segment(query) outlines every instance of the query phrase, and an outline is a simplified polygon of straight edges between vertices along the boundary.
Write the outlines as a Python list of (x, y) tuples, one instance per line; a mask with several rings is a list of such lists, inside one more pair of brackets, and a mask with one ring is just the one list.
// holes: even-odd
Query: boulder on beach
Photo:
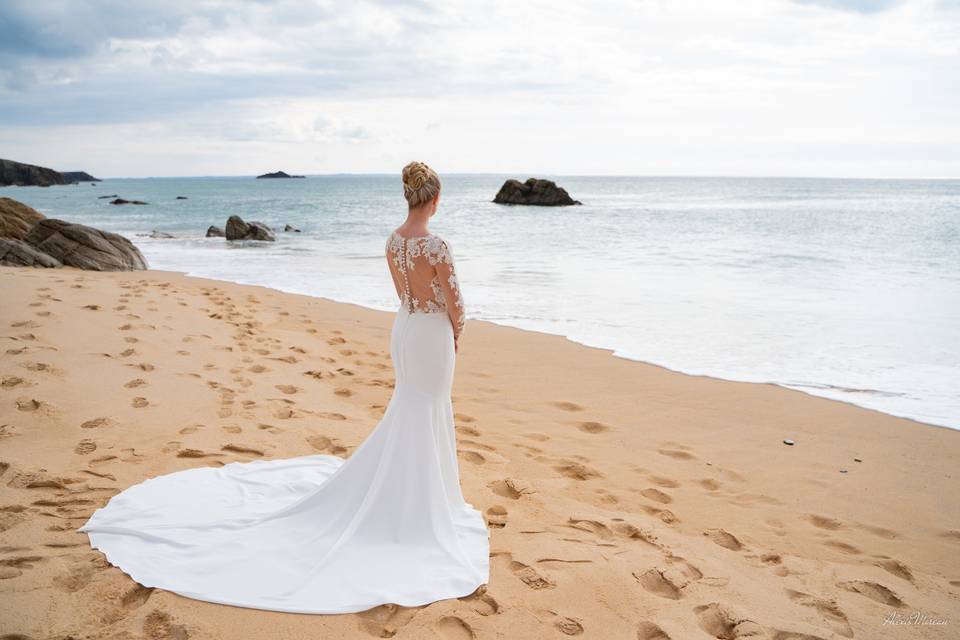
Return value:
[(257, 176), (257, 179), (276, 179), (305, 178), (305, 176), (301, 175), (291, 175), (286, 173), (282, 171), (275, 171), (277, 172), (269, 173)]
[(58, 267), (63, 266), (61, 262), (49, 255), (38, 250), (31, 245), (22, 240), (13, 238), (0, 238), (0, 265), (9, 266), (52, 267)]
[(206, 232), (206, 237), (225, 237), (225, 234), (224, 230), (214, 225), (210, 225)]
[(275, 241), (275, 236), (271, 228), (263, 223), (258, 221), (252, 221), (246, 222), (239, 216), (233, 215), (228, 218), (225, 229), (225, 236), (227, 240), (252, 240)]
[(494, 203), (545, 206), (556, 206), (579, 205), (583, 203), (571, 198), (565, 189), (558, 186), (553, 181), (542, 179), (530, 178), (522, 183), (518, 180), (510, 179), (505, 182), (493, 200)]
[(87, 172), (79, 171), (72, 171), (68, 172), (61, 172), (67, 182), (98, 182), (101, 180), (94, 177)]
[(101, 230), (88, 226), (51, 218), (44, 218), (35, 224), (22, 240), (37, 250), (50, 256), (65, 265), (83, 269), (102, 271), (140, 270), (148, 268), (146, 261), (135, 245), (128, 239), (118, 234)]
[(143, 201), (137, 200), (128, 200), (121, 198), (117, 198), (109, 203), (115, 205), (131, 204), (138, 205), (145, 205), (149, 203)]
[(10, 160), (0, 159), (0, 186), (45, 186), (66, 184), (68, 182), (61, 173), (49, 168), (17, 162)]
[(44, 215), (29, 206), (7, 197), (0, 197), (0, 238), (23, 239), (32, 226), (45, 217)]

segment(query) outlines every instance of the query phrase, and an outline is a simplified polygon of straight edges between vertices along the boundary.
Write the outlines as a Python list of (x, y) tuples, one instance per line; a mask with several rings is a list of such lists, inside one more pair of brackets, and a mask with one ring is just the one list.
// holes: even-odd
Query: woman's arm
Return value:
[(443, 241), (436, 265), (438, 280), (443, 291), (448, 315), (453, 328), (455, 341), (458, 339), (463, 330), (465, 322), (465, 308), (458, 281), (452, 253), (447, 242)]

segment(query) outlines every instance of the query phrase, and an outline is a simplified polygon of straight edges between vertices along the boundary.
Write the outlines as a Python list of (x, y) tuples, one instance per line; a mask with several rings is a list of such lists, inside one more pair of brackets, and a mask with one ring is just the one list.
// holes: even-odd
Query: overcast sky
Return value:
[(728, 0), (429, 2), (314, 2), (2, 0), (0, 4), (0, 157), (68, 170), (81, 169), (102, 177), (139, 176), (247, 175), (282, 169), (292, 173), (397, 172), (409, 159), (422, 159), (441, 171), (536, 174), (861, 176), (868, 177), (960, 177), (960, 0)]

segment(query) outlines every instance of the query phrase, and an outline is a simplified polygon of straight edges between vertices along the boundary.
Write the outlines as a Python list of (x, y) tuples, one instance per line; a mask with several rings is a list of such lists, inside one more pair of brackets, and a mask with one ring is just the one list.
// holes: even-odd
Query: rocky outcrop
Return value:
[(542, 179), (531, 178), (522, 183), (514, 179), (507, 180), (496, 195), (493, 201), (494, 203), (544, 206), (556, 206), (579, 205), (583, 203), (571, 198), (566, 190), (556, 185), (553, 181)]
[(41, 186), (62, 185), (68, 182), (60, 172), (47, 168), (18, 162), (10, 160), (0, 159), (0, 186)]
[(257, 179), (272, 179), (295, 178), (306, 178), (302, 175), (291, 175), (286, 173), (282, 171), (276, 171), (278, 172), (269, 173), (257, 176)]
[(101, 180), (94, 177), (88, 173), (81, 171), (73, 171), (69, 172), (61, 172), (67, 182), (98, 182)]
[(52, 257), (64, 265), (84, 269), (102, 271), (137, 270), (147, 269), (147, 262), (135, 245), (123, 236), (83, 225), (45, 217), (32, 227), (23, 240), (35, 249)]
[(61, 267), (62, 263), (51, 256), (38, 250), (22, 240), (11, 238), (0, 238), (0, 265), (7, 266), (56, 267)]
[(145, 205), (149, 203), (143, 201), (137, 200), (128, 200), (121, 198), (117, 198), (109, 203), (115, 205), (133, 204), (136, 205)]
[(205, 237), (225, 237), (225, 233), (224, 230), (214, 225), (208, 227)]
[(238, 216), (234, 215), (227, 220), (225, 231), (225, 236), (227, 240), (252, 240), (275, 241), (275, 236), (271, 228), (259, 221), (253, 221), (247, 222)]
[(179, 200), (186, 200), (189, 198), (185, 196), (178, 196), (174, 199)]
[(44, 218), (43, 214), (24, 204), (10, 198), (2, 197), (0, 201), (0, 238), (7, 238), (22, 239), (33, 225)]
[(295, 227), (289, 224), (286, 224), (283, 230), (285, 232), (301, 232), (301, 229)]

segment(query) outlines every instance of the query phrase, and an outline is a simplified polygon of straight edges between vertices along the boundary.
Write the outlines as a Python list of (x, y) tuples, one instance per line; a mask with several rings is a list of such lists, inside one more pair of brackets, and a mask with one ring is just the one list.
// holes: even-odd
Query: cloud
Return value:
[[(955, 71), (960, 60), (960, 15), (944, 7), (953, 0), (856, 1), (850, 0), (747, 0), (706, 4), (693, 0), (569, 3), (540, 0), (491, 0), (479, 6), (427, 0), (403, 2), (192, 1), (5, 0), (0, 3), (0, 141), (7, 155), (53, 152), (61, 140), (92, 154), (106, 141), (137, 146), (137, 162), (123, 161), (117, 147), (96, 154), (106, 166), (85, 168), (105, 175), (137, 169), (153, 175), (222, 172), (255, 173), (266, 159), (302, 158), (300, 173), (346, 170), (392, 170), (390, 163), (411, 153), (444, 161), (453, 170), (500, 170), (510, 166), (566, 172), (634, 173), (657, 166), (720, 173), (737, 157), (754, 158), (757, 172), (788, 170), (791, 158), (836, 145), (832, 166), (845, 172), (863, 159), (862, 148), (872, 140), (882, 149), (921, 149), (932, 141), (960, 143), (960, 92)], [(930, 149), (942, 171), (953, 171), (960, 159)], [(869, 162), (866, 166), (914, 168), (908, 158)]]
[(793, 0), (799, 4), (820, 6), (824, 8), (868, 14), (883, 12), (896, 6), (902, 4), (903, 0)]

